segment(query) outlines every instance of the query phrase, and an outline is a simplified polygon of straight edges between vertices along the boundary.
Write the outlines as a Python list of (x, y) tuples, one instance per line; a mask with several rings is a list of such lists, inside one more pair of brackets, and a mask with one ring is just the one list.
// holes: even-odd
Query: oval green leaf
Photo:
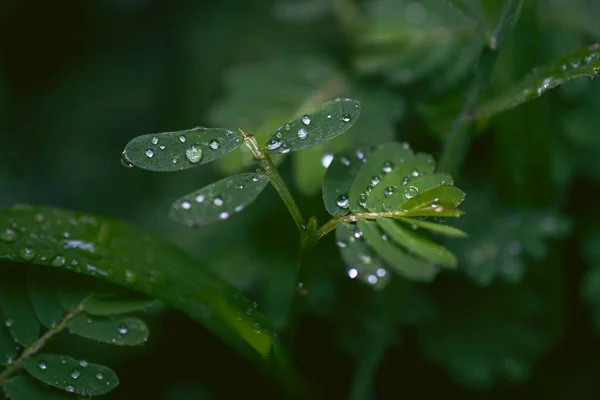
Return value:
[(0, 281), (0, 306), (5, 319), (4, 324), (8, 329), (16, 342), (23, 346), (27, 346), (37, 339), (40, 332), (41, 327), (31, 303), (28, 294), (26, 282), (25, 271), (21, 270), (15, 271), (14, 268), (6, 269), (2, 270), (2, 278)]
[(45, 384), (49, 385), (73, 394), (92, 396), (101, 395), (108, 393), (118, 386), (119, 382), (117, 375), (110, 369), (104, 366), (76, 360), (70, 357), (50, 354), (39, 354), (24, 364), (25, 370), (31, 375)]
[[(182, 311), (211, 330), (230, 345), (258, 363), (266, 363), (270, 351), (283, 353), (279, 359), (287, 358), (286, 352), (276, 337), (269, 321), (257, 311), (247, 316), (246, 310), (252, 308), (252, 302), (243, 296), (241, 292), (175, 246), (134, 227), (109, 218), (52, 208), (22, 206), (0, 210), (0, 233), (11, 231), (10, 240), (0, 240), (0, 252), (3, 258), (18, 262), (24, 261), (19, 254), (24, 247), (35, 249), (36, 255), (30, 259), (30, 263), (59, 268), (92, 276), (141, 292), (158, 299)], [(7, 223), (10, 219), (19, 225), (18, 233)], [(278, 365), (277, 368), (290, 372), (288, 365)], [(57, 254), (61, 255), (60, 262), (53, 262)], [(65, 239), (64, 232), (69, 232), (69, 240)], [(85, 245), (73, 246), (74, 241)]]
[(416, 175), (417, 177), (410, 180), (406, 180), (403, 185), (386, 199), (384, 206), (385, 210), (409, 209), (405, 204), (414, 198), (416, 198), (425, 193), (440, 186), (453, 184), (453, 180), (451, 176), (446, 174), (432, 174), (430, 175)]
[(243, 143), (241, 137), (231, 130), (220, 128), (210, 128), (199, 127), (188, 130), (142, 135), (131, 140), (126, 146), (121, 156), (122, 163), (127, 167), (136, 167), (153, 171), (178, 171), (190, 168), (213, 161), (231, 152)]
[(293, 151), (301, 150), (327, 141), (339, 135), (351, 127), (356, 121), (360, 114), (360, 102), (350, 99), (337, 99), (323, 104), (315, 109), (300, 116), (290, 121), (282, 126), (270, 137), (265, 146), (267, 152), (272, 153), (280, 153), (284, 154)]
[(345, 215), (349, 213), (349, 191), (357, 173), (369, 156), (370, 150), (366, 147), (359, 147), (345, 151), (335, 154), (326, 172), (323, 184), (323, 198), (327, 211), (332, 215), (338, 214)]
[(92, 316), (84, 313), (75, 316), (68, 326), (69, 331), (73, 334), (103, 343), (111, 344), (119, 346), (135, 346), (143, 344), (148, 340), (149, 334), (149, 330), (145, 323), (140, 319), (128, 317), (120, 317), (110, 318), (98, 316)]
[(575, 51), (536, 69), (520, 82), (509, 88), (497, 97), (491, 99), (482, 105), (477, 114), (477, 118), (488, 118), (526, 102), (541, 96), (547, 91), (575, 78), (588, 76), (595, 77), (600, 69), (600, 44), (593, 44)]
[(469, 234), (457, 228), (439, 223), (432, 222), (414, 218), (402, 218), (398, 221), (400, 221), (409, 225), (414, 229), (421, 228), (427, 230), (432, 233), (441, 235), (453, 238), (467, 238)]
[(62, 392), (41, 383), (28, 376), (20, 375), (9, 379), (3, 383), (2, 388), (4, 392), (10, 400), (73, 400), (73, 396), (69, 394)]
[(3, 316), (0, 309), (0, 365), (6, 365), (10, 364), (14, 361), (16, 357), (18, 352), (17, 347), (18, 347), (4, 323), (6, 320)]
[[(386, 162), (381, 180), (373, 187), (367, 198), (366, 208), (372, 212), (378, 212), (385, 211), (385, 201), (396, 193), (401, 193), (407, 187), (413, 185), (412, 181), (417, 181), (429, 176), (434, 171), (435, 165), (432, 156), (425, 154), (418, 154), (405, 159), (397, 165), (390, 161)], [(390, 171), (387, 175), (385, 171)]]
[(357, 233), (356, 225), (342, 224), (336, 228), (336, 242), (347, 268), (347, 274), (352, 279), (357, 279), (377, 289), (383, 289), (389, 281), (390, 275), (388, 268), (372, 251)]
[(380, 257), (381, 257), (399, 274), (411, 280), (426, 282), (431, 282), (435, 277), (439, 269), (434, 265), (410, 256), (403, 250), (398, 247), (392, 242), (384, 237), (376, 222), (364, 220), (358, 220), (357, 225), (364, 238)]
[[(441, 208), (440, 212), (445, 209), (449, 208), (453, 209), (462, 203), (465, 197), (465, 193), (461, 190), (451, 185), (442, 185), (421, 193), (418, 189), (411, 191), (412, 189), (418, 187), (410, 185), (403, 194), (389, 199), (386, 203), (386, 208), (393, 210), (403, 210), (410, 211), (430, 207), (433, 209)], [(413, 193), (416, 195), (409, 197), (407, 193)]]
[(171, 209), (170, 218), (179, 223), (189, 226), (196, 226), (203, 225), (226, 219), (231, 215), (242, 211), (246, 206), (254, 201), (266, 187), (269, 181), (267, 176), (255, 173), (244, 173), (223, 179), (185, 196), (174, 202)]
[(158, 301), (150, 298), (123, 298), (105, 299), (97, 298), (94, 296), (85, 302), (84, 307), (84, 311), (90, 315), (107, 316), (124, 314), (147, 310), (151, 308), (159, 307), (162, 304)]
[(393, 142), (378, 146), (365, 163), (360, 168), (349, 190), (349, 207), (351, 211), (358, 212), (366, 211), (366, 206), (369, 195), (372, 189), (379, 183), (382, 175), (388, 166), (400, 164), (406, 159), (414, 155), (407, 142), (402, 144)]
[(377, 222), (384, 232), (399, 245), (408, 251), (426, 260), (441, 266), (451, 268), (455, 268), (457, 264), (457, 257), (445, 247), (426, 238), (401, 225), (396, 221), (382, 218), (378, 218)]

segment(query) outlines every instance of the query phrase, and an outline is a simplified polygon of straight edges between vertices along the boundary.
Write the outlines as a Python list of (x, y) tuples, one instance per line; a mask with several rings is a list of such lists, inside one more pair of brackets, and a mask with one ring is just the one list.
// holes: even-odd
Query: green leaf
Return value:
[(587, 76), (594, 77), (600, 69), (600, 44), (594, 44), (577, 50), (573, 52), (536, 69), (520, 82), (510, 87), (503, 93), (489, 100), (481, 106), (477, 114), (477, 118), (488, 118), (524, 103), (540, 96), (547, 91), (575, 78)]
[(453, 209), (462, 203), (465, 197), (465, 193), (454, 186), (440, 183), (447, 179), (447, 175), (432, 176), (440, 180), (432, 180), (432, 183), (437, 182), (438, 186), (423, 192), (420, 191), (421, 184), (416, 181), (411, 182), (403, 191), (399, 191), (394, 195), (390, 196), (384, 207), (389, 210), (406, 210), (408, 211), (422, 209), (430, 206), (432, 209), (441, 208), (443, 210), (449, 208)]
[[(433, 159), (430, 155), (422, 154), (419, 154), (406, 158), (399, 165), (393, 163), (385, 162), (384, 167), (392, 170), (382, 177), (380, 181), (373, 187), (367, 197), (366, 208), (370, 211), (384, 211), (386, 200), (395, 194), (401, 193), (411, 187), (415, 187), (412, 181), (417, 181), (420, 179), (433, 179), (433, 175), (426, 175), (433, 173), (435, 166)], [(451, 177), (447, 177), (451, 182)]]
[(242, 144), (242, 139), (233, 131), (227, 129), (198, 127), (189, 130), (143, 135), (132, 139), (126, 146), (121, 156), (123, 164), (128, 167), (136, 166), (143, 169), (154, 171), (178, 171), (190, 168), (213, 161), (234, 150)]
[(51, 271), (38, 268), (27, 268), (28, 273), (27, 278), (29, 296), (38, 319), (46, 328), (51, 328), (57, 325), (65, 317), (65, 312), (61, 304), (56, 288), (56, 274)]
[(18, 347), (7, 328), (5, 325), (6, 318), (3, 317), (1, 309), (0, 311), (0, 365), (7, 365), (11, 363), (16, 357), (18, 353)]
[(160, 302), (150, 298), (124, 298), (104, 299), (93, 297), (84, 303), (84, 311), (91, 315), (107, 316), (124, 314), (142, 311), (159, 306)]
[(149, 334), (149, 330), (145, 323), (139, 319), (128, 317), (117, 317), (111, 318), (82, 314), (78, 314), (70, 323), (68, 328), (71, 333), (90, 339), (101, 342), (121, 346), (135, 346), (143, 344), (147, 341)]
[[(22, 206), (0, 210), (0, 253), (6, 259), (19, 262), (24, 261), (19, 254), (25, 247), (35, 251), (36, 255), (27, 262), (42, 265), (51, 266), (100, 278), (159, 299), (184, 312), (197, 321), (203, 324), (225, 341), (250, 358), (258, 362), (265, 362), (270, 351), (285, 353), (266, 318), (257, 312), (247, 316), (246, 312), (253, 304), (235, 288), (216, 276), (200, 263), (175, 246), (131, 226), (108, 218), (52, 208)], [(18, 230), (8, 223), (9, 219), (18, 225)], [(54, 262), (57, 254), (61, 255), (60, 262)], [(65, 239), (64, 232), (69, 232), (69, 238)], [(279, 365), (280, 370), (287, 367)]]
[(341, 224), (336, 230), (336, 242), (345, 263), (348, 267), (347, 272), (348, 276), (352, 279), (357, 278), (363, 282), (377, 289), (383, 289), (389, 281), (390, 275), (387, 267), (372, 251), (362, 239), (354, 237), (357, 231), (355, 226), (348, 224)]
[(349, 213), (348, 207), (348, 193), (357, 173), (370, 154), (370, 150), (366, 147), (359, 147), (357, 148), (341, 152), (335, 154), (327, 170), (323, 184), (323, 198), (327, 211), (332, 215), (338, 214), (344, 215)]
[(360, 113), (360, 104), (358, 101), (349, 99), (337, 99), (323, 104), (315, 109), (296, 118), (281, 126), (268, 140), (266, 146), (267, 153), (280, 153), (284, 154), (293, 151), (301, 150), (327, 141), (339, 135), (351, 127), (359, 117)]
[(406, 251), (411, 252), (424, 259), (431, 262), (444, 267), (455, 268), (457, 264), (457, 257), (449, 251), (446, 247), (429, 240), (422, 236), (417, 234), (401, 225), (395, 221), (383, 218), (378, 218), (377, 222), (386, 234), (398, 244), (402, 246)]
[(3, 383), (2, 388), (5, 394), (12, 400), (73, 400), (73, 395), (58, 391), (50, 387), (43, 385), (39, 382), (29, 377), (22, 375), (10, 378)]
[(104, 366), (76, 360), (70, 357), (50, 354), (40, 354), (29, 361), (25, 363), (25, 368), (28, 373), (39, 380), (49, 385), (74, 394), (92, 396), (102, 395), (110, 392), (120, 384), (117, 375), (110, 369)]
[(402, 218), (398, 220), (410, 225), (414, 229), (422, 228), (436, 234), (442, 235), (453, 238), (467, 238), (469, 234), (457, 228), (439, 223), (432, 222), (419, 219), (411, 218)]
[(17, 343), (23, 346), (27, 346), (37, 339), (40, 331), (40, 326), (26, 291), (25, 271), (14, 271), (10, 269), (3, 269), (2, 273), (3, 275), (0, 281), (0, 306), (5, 319), (4, 323)]
[(211, 184), (201, 189), (191, 193), (174, 202), (171, 209), (170, 218), (179, 223), (191, 226), (205, 225), (220, 220), (227, 219), (231, 214), (238, 213), (255, 200), (266, 187), (269, 181), (267, 176), (255, 173), (245, 173), (226, 178)]
[(362, 220), (358, 220), (357, 225), (364, 238), (375, 251), (397, 272), (408, 279), (426, 282), (432, 281), (439, 270), (435, 265), (420, 260), (410, 256), (406, 252), (387, 240), (382, 236), (383, 232), (378, 227), (377, 222)]
[(414, 154), (407, 143), (402, 144), (393, 142), (378, 146), (360, 169), (353, 182), (350, 188), (349, 195), (349, 207), (351, 211), (358, 212), (365, 211), (369, 188), (373, 188), (373, 183), (378, 184), (386, 170), (402, 163)]

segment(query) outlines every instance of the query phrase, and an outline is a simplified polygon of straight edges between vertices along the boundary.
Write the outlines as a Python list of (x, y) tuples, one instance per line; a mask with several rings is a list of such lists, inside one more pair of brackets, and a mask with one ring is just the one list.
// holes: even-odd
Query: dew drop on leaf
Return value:
[(196, 146), (192, 146), (187, 149), (186, 150), (186, 157), (190, 163), (195, 164), (199, 163), (202, 159), (203, 153), (201, 148)]
[(284, 128), (286, 131), (290, 131), (291, 130), (291, 126), (290, 125), (286, 123), (284, 126)]
[(152, 158), (154, 155), (154, 151), (150, 149), (146, 150), (145, 154), (148, 158)]
[(77, 379), (81, 376), (81, 372), (79, 370), (75, 369), (74, 369), (71, 374), (71, 378), (76, 380)]
[(131, 160), (128, 155), (124, 150), (121, 154), (121, 164), (127, 168), (133, 168), (134, 166), (133, 162)]
[(118, 328), (118, 333), (122, 335), (124, 335), (128, 333), (128, 328), (124, 325), (120, 325)]
[(339, 206), (338, 207), (346, 209), (349, 207), (349, 199), (347, 194), (340, 194), (337, 199), (335, 203)]
[(9, 328), (13, 326), (13, 322), (14, 323), (12, 319), (7, 319), (5, 322), (5, 326)]
[(392, 185), (388, 185), (385, 189), (384, 191), (384, 195), (385, 197), (389, 197), (390, 195), (394, 193), (394, 192), (397, 188), (397, 187)]
[(373, 176), (372, 178), (371, 176), (370, 182), (372, 186), (376, 186), (380, 181), (382, 179), (378, 176)]
[(40, 361), (38, 365), (39, 369), (41, 370), (45, 370), (47, 369), (47, 365), (44, 361)]
[(223, 199), (220, 197), (215, 197), (213, 201), (213, 203), (214, 205), (219, 207), (223, 205), (224, 203)]
[(157, 145), (159, 141), (158, 137), (154, 136), (151, 140), (151, 142), (153, 145)]
[(347, 243), (343, 241), (337, 241), (336, 244), (339, 248), (345, 248), (347, 247)]
[(410, 199), (414, 197), (418, 194), (418, 188), (414, 186), (409, 186), (405, 191), (404, 196), (406, 197), (404, 198)]
[(209, 147), (214, 150), (216, 150), (220, 147), (220, 143), (216, 140), (214, 139), (209, 142)]
[(393, 164), (391, 161), (385, 161), (383, 165), (382, 172), (386, 174), (390, 173), (392, 170), (394, 165)]
[(96, 375), (96, 378), (99, 380), (103, 380), (104, 378), (103, 374), (100, 372), (99, 371)]
[(418, 170), (416, 169), (414, 169), (411, 174), (412, 174), (413, 177), (418, 177), (420, 174)]
[(181, 208), (183, 208), (185, 210), (189, 210), (191, 207), (191, 203), (187, 201), (183, 201), (181, 204)]
[(340, 161), (343, 165), (348, 166), (350, 166), (350, 161), (347, 157), (343, 156), (340, 159)]
[(15, 241), (18, 237), (18, 235), (16, 231), (10, 228), (7, 228), (1, 232), (0, 233), (0, 240), (10, 243)]
[(341, 118), (341, 121), (346, 122), (346, 123), (351, 121), (351, 119), (350, 115), (346, 113), (347, 114), (343, 114)]
[(370, 274), (367, 279), (370, 284), (376, 284), (378, 280), (377, 276), (373, 274)]
[(348, 270), (348, 276), (352, 279), (356, 278), (358, 275), (358, 270), (354, 268), (352, 268)]
[(222, 212), (219, 216), (220, 219), (224, 220), (228, 218), (229, 217), (229, 213), (227, 212)]
[(195, 197), (195, 201), (198, 203), (203, 203), (205, 199), (205, 196), (202, 194), (200, 194)]
[(308, 137), (308, 133), (304, 128), (300, 128), (302, 129), (299, 129), (297, 135), (300, 140), (303, 140), (307, 138)]
[(85, 368), (90, 364), (85, 360), (81, 360), (79, 363), (80, 366), (84, 368)]
[(73, 385), (67, 385), (65, 389), (66, 391), (70, 393), (74, 393), (76, 389), (75, 388)]
[(64, 265), (66, 261), (65, 257), (61, 255), (58, 255), (51, 261), (51, 265), (55, 267), (60, 267)]
[(387, 273), (387, 271), (383, 268), (378, 268), (376, 272), (379, 277), (384, 277)]
[(36, 254), (35, 250), (34, 250), (30, 248), (24, 248), (20, 250), (19, 254), (23, 260), (28, 261), (32, 260), (35, 256)]
[(328, 153), (324, 155), (323, 156), (321, 159), (321, 163), (324, 168), (328, 168), (333, 160), (334, 156), (332, 154)]
[(283, 144), (280, 149), (279, 152), (282, 154), (290, 153), (291, 149), (288, 145), (284, 144)]
[(275, 139), (271, 139), (267, 144), (266, 149), (269, 150), (274, 150), (278, 148), (282, 145), (283, 142), (279, 140)]
[(184, 135), (182, 135), (179, 137), (179, 141), (182, 143), (185, 143), (187, 139), (186, 138)]
[(310, 115), (304, 115), (302, 118), (302, 122), (303, 124), (308, 126), (310, 124), (311, 120), (312, 119), (308, 116)]

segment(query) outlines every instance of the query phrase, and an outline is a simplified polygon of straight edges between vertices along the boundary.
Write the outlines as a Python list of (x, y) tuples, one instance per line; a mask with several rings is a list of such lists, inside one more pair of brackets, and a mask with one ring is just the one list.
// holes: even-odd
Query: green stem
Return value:
[(468, 90), (468, 94), (461, 112), (445, 140), (444, 147), (439, 164), (439, 171), (450, 173), (456, 178), (469, 149), (473, 130), (473, 115), (481, 96), (489, 85), (492, 71), (505, 38), (508, 31), (517, 21), (524, 0), (509, 0), (506, 4), (501, 17), (488, 42), (482, 49), (475, 76)]
[(45, 346), (47, 342), (66, 329), (71, 321), (79, 314), (84, 311), (85, 304), (91, 295), (82, 300), (78, 306), (67, 314), (65, 316), (61, 322), (47, 331), (44, 335), (32, 343), (31, 345), (24, 349), (23, 353), (12, 363), (5, 368), (0, 375), (0, 386), (11, 376), (21, 368), (26, 361), (27, 361)]
[(303, 235), (305, 230), (305, 224), (304, 219), (295, 201), (283, 179), (279, 173), (277, 168), (272, 161), (269, 155), (259, 147), (253, 135), (243, 132), (242, 133), (245, 145), (247, 146), (254, 157), (259, 163), (269, 178), (270, 183), (275, 189), (288, 209), (301, 235)]
[(383, 212), (371, 212), (353, 213), (343, 216), (334, 217), (332, 218), (318, 229), (316, 233), (316, 239), (319, 240), (330, 232), (336, 229), (339, 224), (346, 223), (355, 222), (360, 219), (364, 219), (371, 220), (379, 218), (394, 218), (396, 219), (406, 217), (409, 213), (405, 211), (387, 211)]

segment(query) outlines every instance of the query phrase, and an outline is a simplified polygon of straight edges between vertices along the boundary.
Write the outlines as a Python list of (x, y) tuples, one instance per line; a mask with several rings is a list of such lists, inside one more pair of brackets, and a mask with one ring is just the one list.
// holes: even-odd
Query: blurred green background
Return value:
[[(0, 206), (24, 203), (74, 209), (123, 219), (174, 242), (247, 294), (282, 331), (296, 278), (297, 232), (285, 208), (271, 188), (245, 212), (208, 228), (188, 229), (166, 219), (172, 200), (247, 166), (248, 155), (238, 151), (222, 162), (173, 174), (122, 168), (118, 154), (132, 137), (147, 133), (187, 129), (198, 125), (243, 129), (264, 138), (303, 108), (339, 96), (351, 96), (363, 102), (361, 122), (335, 142), (284, 161), (280, 166), (304, 214), (327, 220), (318, 188), (325, 169), (320, 163), (324, 154), (353, 143), (376, 144), (392, 139), (408, 141), (414, 149), (440, 156), (441, 143), (459, 110), (482, 44), (475, 25), (446, 1), (364, 0), (231, 0), (211, 1), (105, 0), (71, 1), (2, 0), (0, 10)], [(347, 398), (356, 367), (375, 357), (373, 399), (448, 397), (470, 399), (531, 398), (600, 399), (600, 214), (598, 210), (600, 82), (580, 78), (487, 122), (473, 143), (456, 185), (466, 191), (465, 214), (456, 224), (471, 234), (469, 240), (446, 243), (460, 257), (459, 271), (442, 274), (432, 285), (410, 284), (397, 276), (391, 284), (404, 294), (393, 302), (394, 319), (383, 317), (382, 307), (369, 288), (350, 279), (330, 236), (306, 259), (308, 294), (298, 336), (301, 369), (331, 398)], [(114, 367), (122, 384), (110, 399), (210, 399), (246, 396), (281, 399), (280, 389), (207, 331), (179, 313), (169, 312), (151, 318), (151, 340), (145, 348), (119, 352), (67, 336), (55, 343)], [(527, 0), (494, 70), (489, 93), (498, 93), (539, 65), (586, 45), (600, 42), (600, 3), (593, 0)], [(499, 18), (502, 2), (493, 0), (467, 1), (490, 27)]]

